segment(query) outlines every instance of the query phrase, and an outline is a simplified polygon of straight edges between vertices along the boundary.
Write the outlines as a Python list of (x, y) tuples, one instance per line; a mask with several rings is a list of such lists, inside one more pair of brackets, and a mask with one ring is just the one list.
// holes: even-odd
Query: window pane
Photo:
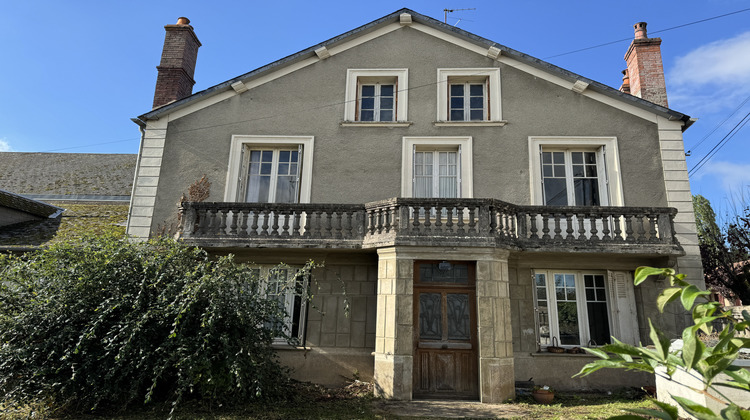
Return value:
[(542, 163), (545, 164), (551, 164), (552, 162), (552, 153), (550, 152), (543, 152), (542, 155)]
[(451, 109), (459, 109), (463, 110), (464, 104), (464, 98), (462, 97), (453, 97), (455, 98), (451, 98)]
[(483, 97), (471, 97), (470, 100), (470, 107), (473, 109), (483, 109), (484, 105), (484, 101)]
[(469, 304), (469, 296), (466, 294), (447, 293), (447, 327), (449, 340), (471, 340)]
[(484, 91), (483, 86), (482, 84), (471, 84), (470, 87), (470, 95), (473, 96), (482, 96), (484, 95)]
[(578, 179), (574, 181), (575, 205), (580, 206), (596, 206), (600, 205), (600, 202), (598, 186), (598, 180), (594, 179)]
[(278, 171), (279, 175), (288, 175), (289, 173), (289, 164), (287, 163), (279, 163), (279, 166)]
[(362, 110), (369, 110), (374, 109), (375, 99), (371, 97), (363, 97), (361, 102), (361, 106)]
[(381, 110), (392, 110), (393, 108), (394, 102), (392, 98), (381, 98), (380, 107)]
[(567, 205), (567, 192), (565, 179), (545, 178), (544, 183), (545, 205), (554, 206), (563, 206)]
[(360, 120), (363, 121), (374, 121), (374, 111), (370, 110), (362, 110), (361, 113)]
[(279, 161), (282, 162), (289, 162), (291, 153), (292, 152), (287, 150), (283, 150), (279, 152)]
[(450, 264), (450, 268), (444, 266), (441, 268), (441, 263), (421, 263), (419, 266), (420, 274), (419, 281), (425, 283), (438, 283), (461, 284), (468, 284), (468, 266), (465, 264)]
[(571, 155), (573, 164), (583, 164), (583, 156), (582, 152), (572, 152)]
[(450, 113), (450, 120), (453, 121), (463, 121), (464, 119), (464, 113), (463, 109), (459, 110), (452, 110)]
[(270, 175), (272, 170), (272, 164), (270, 163), (262, 163), (261, 165), (260, 172), (261, 174), (266, 175)]
[(553, 162), (556, 164), (564, 164), (564, 152), (553, 152)]
[(375, 86), (373, 85), (363, 85), (362, 88), (362, 96), (364, 97), (369, 96), (371, 97), (375, 95)]
[(558, 320), (560, 335), (560, 343), (564, 345), (580, 345), (580, 337), (578, 315), (577, 306), (575, 302), (558, 302), (557, 306), (558, 314)]
[(267, 151), (262, 151), (262, 161), (265, 162), (272, 162), (273, 158), (273, 151), (269, 150)]
[(470, 117), (471, 121), (480, 121), (484, 119), (484, 111), (482, 110), (471, 110), (470, 113)]
[(280, 203), (293, 203), (297, 202), (296, 197), (296, 176), (279, 176), (277, 180), (276, 195), (275, 202)]
[(394, 120), (393, 115), (393, 111), (391, 110), (382, 110), (380, 113), (380, 121), (392, 121)]
[(463, 96), (464, 92), (464, 88), (463, 84), (454, 84), (450, 86), (450, 92), (451, 96)]
[(605, 302), (588, 302), (587, 307), (589, 322), (589, 334), (592, 341), (597, 345), (610, 344), (610, 333), (608, 319), (607, 306)]
[(442, 339), (442, 319), (441, 294), (437, 293), (420, 293), (419, 298), (419, 339), (438, 340)]
[(292, 151), (291, 154), (291, 162), (296, 162), (300, 161), (298, 159), (299, 152), (297, 151)]
[(394, 93), (394, 85), (381, 85), (381, 93), (380, 91), (381, 96), (386, 97), (392, 97)]

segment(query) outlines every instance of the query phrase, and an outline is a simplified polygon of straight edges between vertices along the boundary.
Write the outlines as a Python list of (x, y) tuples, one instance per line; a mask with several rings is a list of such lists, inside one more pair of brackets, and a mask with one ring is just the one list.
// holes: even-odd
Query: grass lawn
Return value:
[[(359, 383), (340, 389), (328, 389), (308, 384), (299, 384), (291, 398), (287, 401), (269, 405), (251, 404), (239, 405), (233, 408), (209, 407), (195, 403), (186, 403), (176, 412), (175, 419), (220, 420), (273, 419), (441, 419), (459, 416), (464, 418), (551, 419), (600, 419), (623, 414), (622, 409), (652, 407), (651, 403), (635, 392), (621, 393), (612, 395), (584, 393), (578, 394), (557, 394), (552, 405), (537, 405), (530, 396), (521, 396), (511, 403), (498, 405), (480, 405), (476, 403), (463, 403), (424, 402), (413, 404), (403, 402), (393, 403), (373, 398), (369, 384)], [(168, 417), (169, 406), (152, 406), (148, 409), (132, 410), (118, 414), (78, 415), (54, 415), (39, 405), (12, 411), (0, 405), (0, 419), (20, 419), (25, 418), (70, 420), (75, 419), (90, 420), (111, 419), (124, 420), (147, 419), (163, 419)], [(414, 406), (421, 408), (422, 412), (414, 410)]]

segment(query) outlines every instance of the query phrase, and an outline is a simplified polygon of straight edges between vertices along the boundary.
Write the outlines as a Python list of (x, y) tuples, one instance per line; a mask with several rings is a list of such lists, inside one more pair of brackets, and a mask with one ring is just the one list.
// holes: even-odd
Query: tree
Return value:
[(723, 231), (719, 227), (716, 221), (716, 216), (709, 201), (701, 195), (695, 195), (693, 201), (697, 231), (706, 284), (711, 289), (726, 296), (734, 295), (746, 303), (750, 302), (750, 265), (748, 261), (750, 254), (750, 210), (744, 209), (743, 214), (734, 216), (725, 225)]

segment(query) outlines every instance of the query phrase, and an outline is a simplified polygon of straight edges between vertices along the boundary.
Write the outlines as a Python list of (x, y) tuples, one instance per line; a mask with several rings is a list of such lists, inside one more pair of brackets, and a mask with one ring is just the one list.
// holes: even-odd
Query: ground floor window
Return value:
[[(263, 290), (266, 295), (273, 300), (287, 313), (282, 325), (276, 325), (300, 345), (304, 345), (307, 308), (307, 289), (309, 282), (309, 275), (301, 271), (301, 267), (282, 265), (274, 266), (266, 265), (252, 268), (252, 274), (263, 282)], [(286, 340), (280, 337), (275, 340), (275, 344), (287, 344)]]
[(567, 346), (603, 345), (611, 342), (610, 314), (611, 310), (608, 295), (607, 272), (592, 272), (561, 270), (535, 270), (534, 279), (539, 343), (542, 348), (555, 344)]

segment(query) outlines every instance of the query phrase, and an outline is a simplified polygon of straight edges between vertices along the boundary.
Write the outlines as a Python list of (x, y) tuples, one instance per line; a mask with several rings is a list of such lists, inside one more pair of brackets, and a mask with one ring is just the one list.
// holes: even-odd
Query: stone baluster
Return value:
[(445, 207), (441, 205), (437, 205), (435, 209), (435, 220), (434, 227), (436, 232), (441, 233), (443, 230), (443, 225), (442, 220), (444, 212), (446, 212)]
[(237, 221), (238, 217), (237, 211), (233, 210), (232, 209), (231, 222), (229, 226), (229, 230), (228, 234), (231, 236), (236, 236), (237, 234), (237, 229), (238, 225)]
[(412, 219), (411, 228), (412, 233), (419, 233), (420, 229), (419, 215), (421, 210), (421, 206), (410, 206), (412, 215)]
[(632, 219), (633, 215), (632, 214), (628, 214), (626, 215), (625, 216), (626, 228), (625, 232), (626, 236), (625, 240), (630, 242), (634, 241), (634, 237), (633, 234), (634, 232), (632, 224)]
[(602, 219), (602, 242), (608, 242), (612, 241), (611, 233), (610, 229), (610, 225), (612, 218), (612, 214), (608, 213), (604, 213)]
[(571, 241), (575, 240), (575, 236), (573, 234), (575, 231), (573, 227), (573, 214), (571, 213), (567, 213), (565, 214), (566, 222), (566, 235), (565, 240), (567, 241)]
[(319, 209), (313, 210), (314, 218), (312, 225), (312, 237), (317, 239), (321, 238), (322, 234), (322, 227), (323, 222), (322, 211)]
[(283, 221), (281, 228), (280, 236), (285, 237), (289, 237), (290, 235), (289, 229), (290, 227), (290, 220), (292, 211), (286, 210), (281, 212), (281, 216)]
[(446, 232), (451, 233), (453, 233), (454, 222), (453, 219), (454, 214), (456, 211), (456, 207), (451, 205), (452, 206), (446, 206), (446, 219), (445, 228)]
[(264, 209), (261, 213), (262, 221), (261, 232), (261, 236), (269, 236), (269, 224), (270, 212), (268, 209)]
[(325, 238), (333, 238), (333, 211), (325, 211), (325, 220), (326, 218), (325, 227)]
[(271, 215), (272, 219), (271, 225), (271, 229), (269, 233), (272, 236), (279, 236), (279, 210), (269, 211), (269, 215)]
[(649, 241), (652, 242), (658, 242), (656, 225), (657, 227), (657, 215), (655, 214), (648, 214), (647, 217), (648, 217), (649, 231)]
[[(539, 230), (537, 225), (538, 221), (538, 214), (532, 211), (528, 213), (528, 218), (525, 214), (521, 222), (524, 224), (529, 223), (529, 239), (534, 240), (539, 240), (540, 238), (538, 234)], [(519, 235), (526, 232), (526, 226), (521, 226), (523, 227), (519, 227)], [(526, 237), (525, 236), (519, 236), (522, 238)]]
[(622, 232), (622, 215), (620, 214), (614, 214), (612, 218), (613, 228), (614, 226), (614, 232), (613, 241), (616, 242), (623, 241)]
[(259, 211), (255, 210), (253, 211), (252, 212), (252, 220), (249, 234), (251, 235), (249, 236), (256, 236), (258, 235), (258, 231), (259, 225), (258, 227), (259, 217)]
[(542, 234), (543, 232), (542, 238), (543, 240), (547, 240), (551, 239), (550, 235), (549, 234), (550, 231), (549, 226), (549, 213), (543, 212), (545, 213), (541, 213), (542, 219)]
[(464, 208), (466, 207), (461, 204), (456, 205), (457, 215), (457, 229), (456, 233), (459, 235), (464, 236), (466, 232), (465, 232), (464, 228), (465, 224), (464, 219)]
[(468, 208), (468, 216), (469, 220), (468, 225), (468, 235), (478, 235), (479, 231), (478, 232), (477, 213), (476, 215), (477, 210), (475, 205), (469, 205)]
[(193, 235), (198, 227), (196, 224), (197, 214), (196, 209), (191, 206), (182, 209), (182, 232), (183, 236), (189, 237)]
[(397, 233), (399, 230), (399, 207), (394, 204), (389, 207), (390, 220), (389, 227), (389, 232), (393, 232)]
[(292, 236), (297, 237), (301, 236), (300, 232), (301, 226), (300, 227), (301, 221), (300, 222), (301, 217), (301, 213), (302, 212), (294, 210), (296, 211), (292, 211), (291, 218), (292, 216)]
[(222, 236), (226, 234), (227, 225), (226, 221), (227, 217), (227, 210), (222, 209), (218, 209), (217, 211), (217, 215), (219, 219), (219, 223), (218, 228), (216, 232), (217, 235)]
[(639, 242), (646, 242), (646, 230), (644, 220), (646, 215), (642, 214), (638, 214), (636, 215), (637, 227), (637, 234), (636, 241)]
[(585, 214), (583, 213), (577, 213), (576, 216), (577, 221), (578, 225), (578, 233), (577, 240), (584, 242), (586, 239)]
[(207, 212), (207, 223), (206, 228), (208, 236), (212, 236), (216, 234), (216, 229), (218, 224), (216, 220), (216, 210), (214, 209), (209, 209)]
[(660, 213), (658, 217), (658, 226), (659, 238), (661, 243), (670, 244), (676, 243), (676, 240), (674, 236), (674, 230), (673, 219), (672, 215), (665, 213)]

